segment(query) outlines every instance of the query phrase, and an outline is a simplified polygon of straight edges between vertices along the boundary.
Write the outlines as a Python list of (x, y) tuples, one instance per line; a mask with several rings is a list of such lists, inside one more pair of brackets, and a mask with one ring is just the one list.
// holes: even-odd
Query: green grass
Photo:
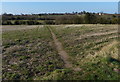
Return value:
[[(113, 69), (119, 66), (120, 64), (120, 63), (118, 59), (118, 55), (117, 56), (114, 54), (118, 54), (117, 48), (118, 43), (117, 41), (117, 37), (113, 37), (118, 35), (117, 34), (117, 33), (106, 34), (104, 35), (99, 35), (88, 37), (81, 39), (77, 39), (81, 36), (88, 34), (88, 35), (96, 33), (102, 33), (114, 31), (116, 30), (117, 32), (117, 26), (113, 25), (90, 25), (76, 26), (76, 28), (73, 24), (73, 28), (71, 25), (71, 27), (67, 26), (69, 27), (62, 26), (64, 27), (54, 27), (52, 28), (55, 33), (59, 39), (62, 43), (64, 47), (64, 49), (68, 52), (71, 57), (71, 62), (72, 60), (73, 65), (75, 65), (83, 69), (83, 71), (82, 75), (75, 76), (75, 77), (72, 75), (75, 79), (76, 76), (76, 79), (95, 80), (95, 79), (100, 80), (116, 80), (120, 78), (120, 74), (119, 76)], [(109, 59), (109, 55), (111, 59), (112, 59), (116, 58), (114, 59), (118, 62), (115, 63), (108, 61)], [(112, 44), (114, 45), (110, 46), (108, 46)], [(107, 48), (104, 48), (105, 47)]]
[(39, 79), (46, 74), (50, 73), (56, 70), (57, 69), (62, 69), (64, 66), (63, 62), (60, 58), (56, 50), (54, 44), (53, 46), (53, 41), (50, 33), (46, 27), (42, 27), (44, 28), (37, 28), (29, 30), (22, 30), (16, 31), (4, 32), (3, 35), (3, 79), (9, 79), (7, 80), (18, 79), (24, 79), (22, 80), (29, 79), (34, 79), (39, 76), (40, 76)]
[(120, 79), (120, 75), (117, 75), (119, 74), (113, 70), (115, 69), (119, 69), (120, 63), (120, 61), (116, 58), (118, 58), (118, 48), (119, 46), (115, 36), (117, 36), (117, 33), (106, 34), (87, 37), (80, 39), (81, 36), (88, 35), (96, 33), (101, 33), (109, 32), (117, 30), (117, 25), (79, 25), (75, 26), (69, 25), (58, 25), (53, 26), (51, 25), (50, 27), (56, 35), (59, 40), (63, 45), (64, 49), (68, 54), (73, 65), (79, 67), (83, 70), (82, 71), (78, 71), (76, 72), (71, 69), (68, 69), (64, 67), (64, 63), (63, 61), (56, 50), (56, 48), (53, 42), (53, 40), (49, 30), (48, 29), (49, 26), (39, 27), (31, 29), (7, 31), (3, 33), (3, 79), (7, 79), (10, 80), (14, 79), (31, 80), (116, 80)]

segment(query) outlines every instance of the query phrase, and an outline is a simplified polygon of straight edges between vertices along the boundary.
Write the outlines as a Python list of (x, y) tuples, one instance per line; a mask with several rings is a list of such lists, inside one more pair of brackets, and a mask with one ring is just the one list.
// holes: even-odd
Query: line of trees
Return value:
[(41, 23), (37, 21), (31, 20), (27, 21), (15, 20), (14, 22), (12, 21), (8, 21), (10, 20), (4, 21), (3, 19), (2, 24), (3, 25), (40, 25)]
[(57, 15), (53, 13), (54, 14), (40, 14), (24, 15), (23, 14), (21, 15), (5, 14), (2, 15), (2, 25), (37, 25), (50, 24), (54, 25), (55, 24), (118, 24), (118, 20), (119, 22), (118, 17), (120, 17), (116, 14), (99, 15), (95, 13), (84, 12), (78, 13), (80, 14), (73, 12), (75, 13), (70, 14), (70, 13), (61, 14), (57, 14)]

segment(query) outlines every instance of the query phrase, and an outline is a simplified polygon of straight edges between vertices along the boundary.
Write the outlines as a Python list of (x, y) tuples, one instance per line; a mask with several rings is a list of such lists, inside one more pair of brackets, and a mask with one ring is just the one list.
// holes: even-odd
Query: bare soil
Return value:
[(73, 66), (69, 60), (70, 58), (68, 54), (63, 48), (62, 43), (57, 39), (56, 35), (55, 35), (50, 27), (47, 28), (50, 30), (50, 31), (55, 45), (59, 55), (60, 55), (62, 60), (64, 61), (66, 69), (67, 68), (69, 68), (74, 70), (75, 71), (80, 71), (81, 69), (77, 67), (73, 67)]

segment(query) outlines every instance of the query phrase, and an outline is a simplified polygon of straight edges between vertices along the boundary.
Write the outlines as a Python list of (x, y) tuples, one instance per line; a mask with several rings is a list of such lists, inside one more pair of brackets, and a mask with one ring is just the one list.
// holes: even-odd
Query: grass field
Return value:
[[(3, 59), (2, 57), (3, 65), (3, 74), (2, 76), (4, 80), (20, 79), (27, 80), (116, 80), (120, 79), (120, 71), (119, 67), (120, 63), (120, 60), (118, 60), (118, 49), (119, 47), (118, 42), (117, 25), (100, 25), (94, 24), (96, 25), (89, 24), (87, 25), (83, 24), (81, 25), (63, 25), (39, 26), (41, 25), (33, 26), (3, 26), (3, 32), (2, 36), (3, 42)], [(71, 66), (67, 67), (66, 63), (70, 63)], [(75, 71), (74, 68), (80, 68), (80, 70)], [(70, 58), (66, 58), (66, 56), (68, 57)]]

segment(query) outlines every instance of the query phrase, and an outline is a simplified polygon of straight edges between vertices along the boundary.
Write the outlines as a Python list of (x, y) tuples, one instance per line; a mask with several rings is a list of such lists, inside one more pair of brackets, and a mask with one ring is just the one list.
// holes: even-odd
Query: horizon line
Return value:
[[(28, 14), (65, 14), (69, 13), (67, 14), (77, 13), (75, 12), (80, 13), (84, 11), (77, 12), (78, 11), (75, 11), (71, 12), (46, 12), (34, 13), (11, 13), (5, 12), (0, 14), (11, 14), (15, 15)], [(105, 12), (100, 11), (102, 12), (93, 12), (85, 11), (87, 13), (88, 12), (89, 13), (93, 13), (97, 14), (97, 13), (110, 14), (120, 14), (117, 12), (111, 13), (107, 12), (109, 13)]]

